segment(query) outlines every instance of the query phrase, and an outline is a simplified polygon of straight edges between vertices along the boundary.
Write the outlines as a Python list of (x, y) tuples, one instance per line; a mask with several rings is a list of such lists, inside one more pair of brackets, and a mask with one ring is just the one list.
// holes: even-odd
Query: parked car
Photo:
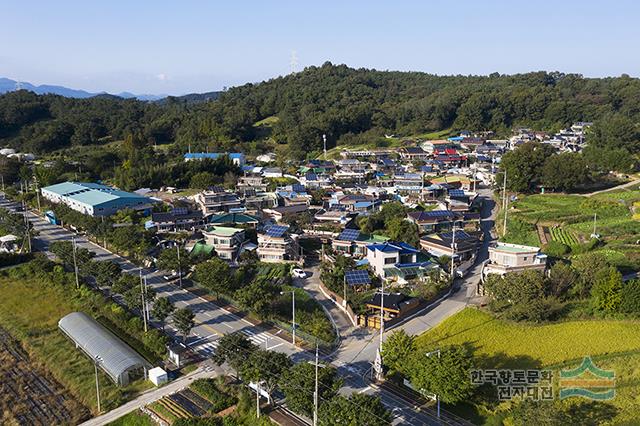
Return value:
[(179, 275), (177, 271), (171, 271), (171, 273), (169, 274), (163, 275), (163, 278), (167, 281), (172, 281), (178, 279), (181, 275), (183, 279), (185, 275), (184, 273), (180, 274)]
[(292, 269), (291, 273), (294, 278), (306, 278), (306, 274), (305, 271), (299, 268), (296, 268)]

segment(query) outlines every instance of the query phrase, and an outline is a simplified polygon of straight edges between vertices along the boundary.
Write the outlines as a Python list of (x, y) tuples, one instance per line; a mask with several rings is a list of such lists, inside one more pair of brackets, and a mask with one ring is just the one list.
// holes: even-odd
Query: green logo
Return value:
[(560, 387), (559, 397), (562, 399), (575, 396), (596, 400), (607, 400), (612, 399), (615, 395), (615, 373), (612, 371), (603, 370), (597, 367), (593, 362), (590, 357), (585, 357), (579, 367), (569, 370), (561, 370), (559, 383)]

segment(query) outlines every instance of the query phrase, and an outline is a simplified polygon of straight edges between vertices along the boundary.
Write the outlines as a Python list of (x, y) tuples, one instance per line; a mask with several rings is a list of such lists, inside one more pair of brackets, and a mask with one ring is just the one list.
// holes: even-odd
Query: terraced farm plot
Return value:
[(49, 374), (33, 364), (27, 353), (23, 350), (19, 343), (4, 330), (0, 328), (0, 413), (0, 424), (36, 425), (77, 424), (89, 417), (89, 411), (76, 400), (56, 381)]
[(572, 246), (578, 244), (578, 240), (575, 233), (559, 227), (553, 227), (550, 229), (551, 235), (553, 240), (559, 242), (568, 246)]
[(215, 407), (211, 402), (195, 392), (189, 389), (185, 389), (164, 397), (146, 408), (150, 410), (169, 424), (178, 419), (184, 419), (204, 417), (215, 414)]

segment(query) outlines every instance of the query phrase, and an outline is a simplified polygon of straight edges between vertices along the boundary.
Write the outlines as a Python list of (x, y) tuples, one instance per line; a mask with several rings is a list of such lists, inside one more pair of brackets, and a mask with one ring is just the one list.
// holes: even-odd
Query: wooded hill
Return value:
[[(52, 95), (39, 96), (25, 91), (13, 92), (0, 96), (0, 146), (14, 146), (23, 151), (42, 153), (70, 147), (103, 144), (133, 134), (150, 145), (173, 143), (172, 153), (185, 152), (189, 143), (193, 149), (234, 150), (257, 153), (274, 143), (286, 145), (286, 151), (292, 158), (301, 158), (321, 149), (323, 132), (327, 135), (329, 147), (339, 144), (374, 143), (389, 133), (404, 136), (445, 129), (493, 130), (503, 134), (520, 125), (545, 130), (555, 130), (577, 121), (614, 122), (615, 126), (600, 133), (603, 143), (635, 153), (638, 137), (636, 123), (640, 122), (640, 80), (626, 76), (611, 78), (585, 78), (576, 74), (539, 72), (508, 76), (495, 73), (488, 76), (440, 76), (415, 72), (392, 72), (350, 68), (326, 63), (320, 67), (310, 67), (301, 72), (259, 83), (232, 88), (221, 94), (217, 100), (195, 103), (179, 98), (168, 98), (161, 104), (107, 97), (70, 99)], [(254, 125), (265, 118), (269, 124), (266, 128)], [(268, 136), (269, 143), (260, 142)]]

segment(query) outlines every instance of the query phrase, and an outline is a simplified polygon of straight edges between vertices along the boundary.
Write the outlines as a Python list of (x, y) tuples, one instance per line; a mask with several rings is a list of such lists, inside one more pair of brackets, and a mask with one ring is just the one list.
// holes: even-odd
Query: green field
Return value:
[[(18, 278), (14, 275), (9, 275), (7, 271), (1, 271), (0, 276), (0, 325), (19, 340), (35, 361), (40, 363), (81, 402), (95, 412), (96, 404), (94, 368), (91, 361), (84, 355), (58, 330), (57, 323), (60, 318), (73, 311), (82, 310), (79, 298), (71, 296), (72, 292), (66, 291), (59, 286), (43, 282), (40, 277)], [(150, 382), (138, 381), (126, 387), (116, 387), (106, 375), (100, 373), (102, 410), (113, 408), (140, 391), (151, 386)]]
[(573, 321), (542, 325), (520, 324), (503, 321), (477, 309), (467, 308), (419, 337), (418, 345), (421, 350), (426, 351), (439, 347), (450, 345), (468, 345), (473, 352), (478, 368), (549, 368), (553, 369), (574, 367), (580, 364), (584, 356), (591, 356), (598, 367), (615, 370), (616, 375), (616, 397), (611, 402), (619, 411), (613, 424), (618, 424), (635, 419), (640, 402), (640, 337), (638, 321), (618, 321), (610, 320), (588, 321)]

